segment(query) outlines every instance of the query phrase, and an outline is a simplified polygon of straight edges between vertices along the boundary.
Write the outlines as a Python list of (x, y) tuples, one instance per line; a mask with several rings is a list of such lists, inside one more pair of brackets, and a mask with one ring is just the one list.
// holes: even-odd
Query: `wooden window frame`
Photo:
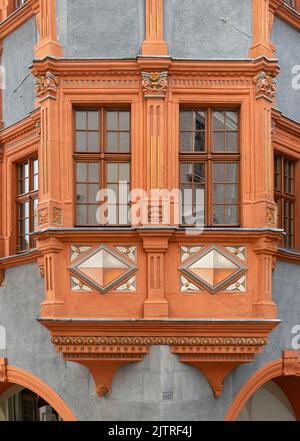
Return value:
[[(240, 108), (235, 106), (229, 107), (224, 107), (216, 105), (210, 106), (205, 106), (201, 105), (197, 106), (193, 105), (191, 106), (181, 105), (179, 111), (179, 119), (182, 111), (206, 111), (205, 152), (182, 152), (180, 139), (181, 131), (180, 122), (179, 125), (179, 160), (180, 166), (183, 163), (205, 163), (205, 227), (213, 227), (217, 228), (228, 227), (239, 227), (241, 219), (241, 193), (240, 188), (241, 184), (240, 173), (240, 161), (241, 157), (240, 153), (241, 147), (241, 125)], [(237, 189), (238, 193), (237, 198), (237, 218), (238, 222), (234, 224), (217, 224), (213, 223), (213, 183), (213, 165), (216, 163), (236, 163), (238, 166), (238, 182)], [(213, 142), (212, 139), (213, 135), (212, 124), (212, 115), (214, 111), (235, 111), (238, 115), (238, 135), (237, 139), (239, 150), (238, 152), (213, 152), (212, 147)], [(179, 182), (181, 187), (181, 168), (179, 166)], [(181, 226), (186, 228), (187, 224), (183, 224), (181, 218)], [(188, 227), (194, 227), (191, 223)], [(225, 204), (224, 207), (227, 205), (232, 205), (230, 204)]]
[[(274, 160), (274, 197), (277, 204), (278, 210), (278, 227), (284, 229), (284, 222), (286, 218), (285, 214), (285, 203), (287, 202), (293, 205), (293, 217), (287, 217), (293, 220), (293, 227), (292, 234), (290, 234), (290, 230), (286, 231), (287, 235), (282, 239), (282, 244), (284, 248), (291, 249), (295, 249), (296, 237), (296, 184), (295, 186), (296, 176), (295, 172), (296, 170), (296, 160), (289, 156), (278, 151), (275, 151)], [(285, 161), (289, 161), (292, 165), (293, 169), (292, 178), (288, 176), (288, 179), (292, 180), (292, 193), (286, 191), (285, 186), (285, 177), (290, 175), (285, 175)], [(278, 175), (276, 171), (276, 158), (279, 158), (280, 162), (280, 170)], [(280, 189), (276, 188), (275, 179), (277, 175), (279, 176)], [(278, 205), (278, 200), (280, 202)]]
[[(74, 172), (74, 225), (77, 227), (99, 227), (103, 226), (114, 227), (126, 227), (130, 226), (130, 221), (126, 224), (101, 224), (97, 223), (93, 224), (81, 224), (77, 223), (77, 208), (78, 204), (76, 199), (77, 193), (77, 163), (95, 163), (99, 164), (99, 190), (107, 188), (107, 164), (112, 163), (124, 163), (129, 164), (130, 170), (130, 180), (129, 184), (131, 187), (131, 169), (132, 135), (131, 133), (132, 125), (131, 117), (132, 119), (131, 108), (128, 106), (108, 105), (102, 106), (96, 105), (98, 106), (77, 106), (73, 108), (73, 150)], [(85, 151), (87, 152), (80, 152), (76, 151), (76, 113), (80, 111), (98, 111), (99, 115), (99, 125), (98, 129), (99, 151), (95, 152)], [(129, 111), (129, 130), (117, 130), (118, 136), (120, 132), (129, 132), (129, 152), (106, 152), (107, 138), (106, 115), (108, 111), (114, 111), (118, 112), (125, 111)], [(94, 205), (88, 202), (81, 205)], [(119, 204), (117, 204), (117, 213), (119, 213)]]
[[(38, 214), (34, 211), (34, 207), (35, 201), (38, 201), (39, 194), (39, 190), (34, 188), (34, 178), (37, 174), (34, 173), (34, 162), (39, 160), (37, 155), (33, 155), (16, 162), (16, 199), (15, 197), (16, 205), (16, 246), (17, 254), (27, 252), (35, 248), (35, 241), (31, 235), (35, 231), (34, 226), (34, 221)], [(29, 206), (29, 248), (22, 248), (20, 240), (21, 237), (25, 238), (26, 234), (21, 235), (19, 228), (19, 220), (25, 220), (25, 218), (19, 218), (19, 206), (28, 202)], [(20, 165), (24, 166), (28, 162), (28, 192), (23, 193), (19, 193), (19, 182), (20, 182), (18, 169), (19, 170)]]

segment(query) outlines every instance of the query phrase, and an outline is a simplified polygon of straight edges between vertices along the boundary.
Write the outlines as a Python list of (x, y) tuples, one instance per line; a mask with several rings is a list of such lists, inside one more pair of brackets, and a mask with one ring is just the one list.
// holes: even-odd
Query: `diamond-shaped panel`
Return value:
[(86, 253), (69, 268), (71, 272), (75, 274), (99, 291), (103, 293), (107, 291), (127, 277), (131, 275), (138, 268), (132, 262), (124, 258), (113, 250), (103, 245)]
[(224, 251), (215, 246), (213, 246), (203, 252), (196, 255), (189, 261), (180, 267), (181, 271), (206, 287), (209, 291), (214, 292), (222, 288), (234, 278), (243, 273), (246, 269), (242, 264)]

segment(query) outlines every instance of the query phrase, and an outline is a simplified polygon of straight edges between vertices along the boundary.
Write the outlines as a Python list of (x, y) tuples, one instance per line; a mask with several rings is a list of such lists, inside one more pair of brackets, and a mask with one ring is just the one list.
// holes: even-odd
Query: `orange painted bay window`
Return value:
[(182, 224), (203, 224), (207, 226), (237, 226), (239, 222), (239, 123), (239, 111), (234, 109), (227, 110), (210, 108), (206, 109), (192, 108), (194, 109), (182, 109), (180, 113), (180, 183), (182, 198)]
[(275, 201), (277, 202), (278, 212), (278, 227), (284, 229), (286, 234), (283, 240), (282, 245), (286, 248), (294, 248), (295, 244), (295, 203), (296, 199), (295, 194), (295, 162), (292, 160), (276, 152), (275, 157), (275, 180), (274, 184), (275, 190)]
[[(130, 171), (131, 131), (130, 110), (124, 109), (102, 108), (98, 109), (75, 109), (75, 151), (74, 155), (75, 163), (76, 189), (76, 226), (87, 226), (103, 224), (108, 225), (129, 225), (129, 214)], [(105, 221), (101, 222), (97, 216), (97, 210), (99, 206), (99, 197), (97, 198), (98, 191), (108, 189), (107, 202), (108, 208)]]
[(17, 206), (17, 252), (23, 252), (35, 247), (35, 241), (30, 234), (36, 230), (37, 222), (36, 216), (38, 200), (38, 158), (29, 158), (22, 162), (17, 164), (17, 196), (16, 200)]

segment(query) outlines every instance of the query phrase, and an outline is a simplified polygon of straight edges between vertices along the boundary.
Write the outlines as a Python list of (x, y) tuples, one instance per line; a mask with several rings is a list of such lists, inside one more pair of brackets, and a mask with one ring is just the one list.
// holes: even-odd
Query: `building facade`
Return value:
[(300, 419), (300, 301), (299, 297), (300, 227), (300, 4), (299, 0), (55, 0), (1, 1), (0, 33), (2, 66), (0, 155), (0, 419), (13, 420), (213, 420)]

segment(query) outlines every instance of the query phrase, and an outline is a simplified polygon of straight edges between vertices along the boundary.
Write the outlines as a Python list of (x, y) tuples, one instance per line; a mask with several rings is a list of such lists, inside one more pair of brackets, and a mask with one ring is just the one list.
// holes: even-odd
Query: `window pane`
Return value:
[(190, 153), (193, 149), (193, 136), (192, 132), (181, 132), (180, 137), (180, 149), (182, 152), (186, 152), (190, 151)]
[(79, 151), (87, 151), (87, 132), (79, 132), (79, 130), (76, 134), (76, 150)]
[(227, 132), (226, 135), (226, 151), (238, 152), (238, 133), (236, 132)]
[(119, 113), (119, 122), (120, 126), (119, 129), (122, 130), (130, 130), (130, 112), (128, 111), (122, 111), (120, 112)]
[(107, 129), (110, 130), (118, 130), (118, 112), (116, 111), (108, 111), (107, 114)]
[(205, 132), (196, 132), (195, 135), (195, 148), (194, 146), (195, 151), (200, 152), (206, 151), (205, 150)]
[(76, 130), (85, 130), (87, 129), (87, 125), (86, 121), (87, 117), (87, 112), (83, 111), (76, 111)]
[(193, 165), (190, 163), (182, 163), (181, 166), (181, 182), (184, 183), (188, 183), (192, 182), (193, 169)]
[(86, 182), (87, 180), (87, 163), (77, 163), (77, 182)]
[(99, 182), (99, 164), (97, 163), (88, 163), (88, 176), (89, 182)]
[(79, 225), (83, 225), (87, 224), (87, 212), (88, 206), (86, 205), (77, 205), (77, 215), (76, 220), (77, 218), (77, 224)]
[(225, 209), (226, 211), (226, 216), (225, 223), (228, 224), (237, 224), (238, 222), (238, 213), (237, 206), (235, 205), (227, 205)]
[(99, 185), (97, 184), (89, 184), (88, 189), (88, 202), (90, 203), (94, 203), (96, 202), (97, 194), (99, 190)]
[(180, 114), (180, 130), (184, 130), (184, 131), (188, 130), (192, 130), (193, 126), (193, 112), (191, 111), (181, 111)]
[(198, 111), (194, 112), (195, 116), (194, 114), (195, 121), (195, 125), (194, 129), (197, 130), (205, 130), (205, 112), (201, 111)]
[(214, 183), (224, 183), (226, 182), (225, 177), (225, 164), (220, 162), (221, 163), (215, 163), (213, 164), (213, 168), (214, 178), (213, 176)]
[(218, 225), (219, 224), (225, 224), (225, 219), (224, 206), (222, 205), (215, 205), (213, 211), (213, 223)]
[(214, 132), (213, 134), (212, 147), (214, 152), (224, 152), (225, 150), (225, 133), (223, 132)]
[(107, 181), (110, 182), (117, 182), (118, 178), (118, 165), (115, 163), (111, 163), (107, 164)]
[(123, 152), (129, 152), (130, 148), (130, 136), (129, 132), (120, 132), (120, 151)]
[(227, 112), (226, 113), (226, 130), (229, 131), (237, 131), (238, 129), (238, 112), (229, 111)]
[(238, 188), (236, 184), (226, 184), (226, 203), (234, 204), (237, 203), (238, 195)]
[(99, 133), (97, 132), (88, 132), (88, 151), (96, 152), (99, 151)]
[(92, 225), (96, 225), (97, 223), (97, 213), (98, 205), (89, 205), (88, 208), (88, 224)]
[(214, 111), (213, 114), (213, 131), (215, 131), (219, 130), (224, 131), (225, 127), (225, 123), (224, 120), (225, 116), (225, 112), (221, 111)]
[(239, 168), (237, 163), (226, 163), (226, 182), (231, 183), (238, 183), (238, 170)]
[(87, 184), (77, 184), (77, 202), (80, 203), (84, 203), (88, 202), (88, 191)]
[(98, 130), (99, 128), (99, 115), (98, 111), (89, 111), (88, 114), (88, 130)]
[(219, 204), (224, 204), (225, 200), (225, 186), (222, 184), (215, 184), (214, 187), (214, 203)]
[(118, 133), (114, 132), (108, 132), (107, 135), (107, 151), (113, 152), (117, 152), (118, 150)]
[(120, 181), (123, 181), (130, 182), (130, 167), (128, 163), (121, 163), (119, 166), (119, 175)]

